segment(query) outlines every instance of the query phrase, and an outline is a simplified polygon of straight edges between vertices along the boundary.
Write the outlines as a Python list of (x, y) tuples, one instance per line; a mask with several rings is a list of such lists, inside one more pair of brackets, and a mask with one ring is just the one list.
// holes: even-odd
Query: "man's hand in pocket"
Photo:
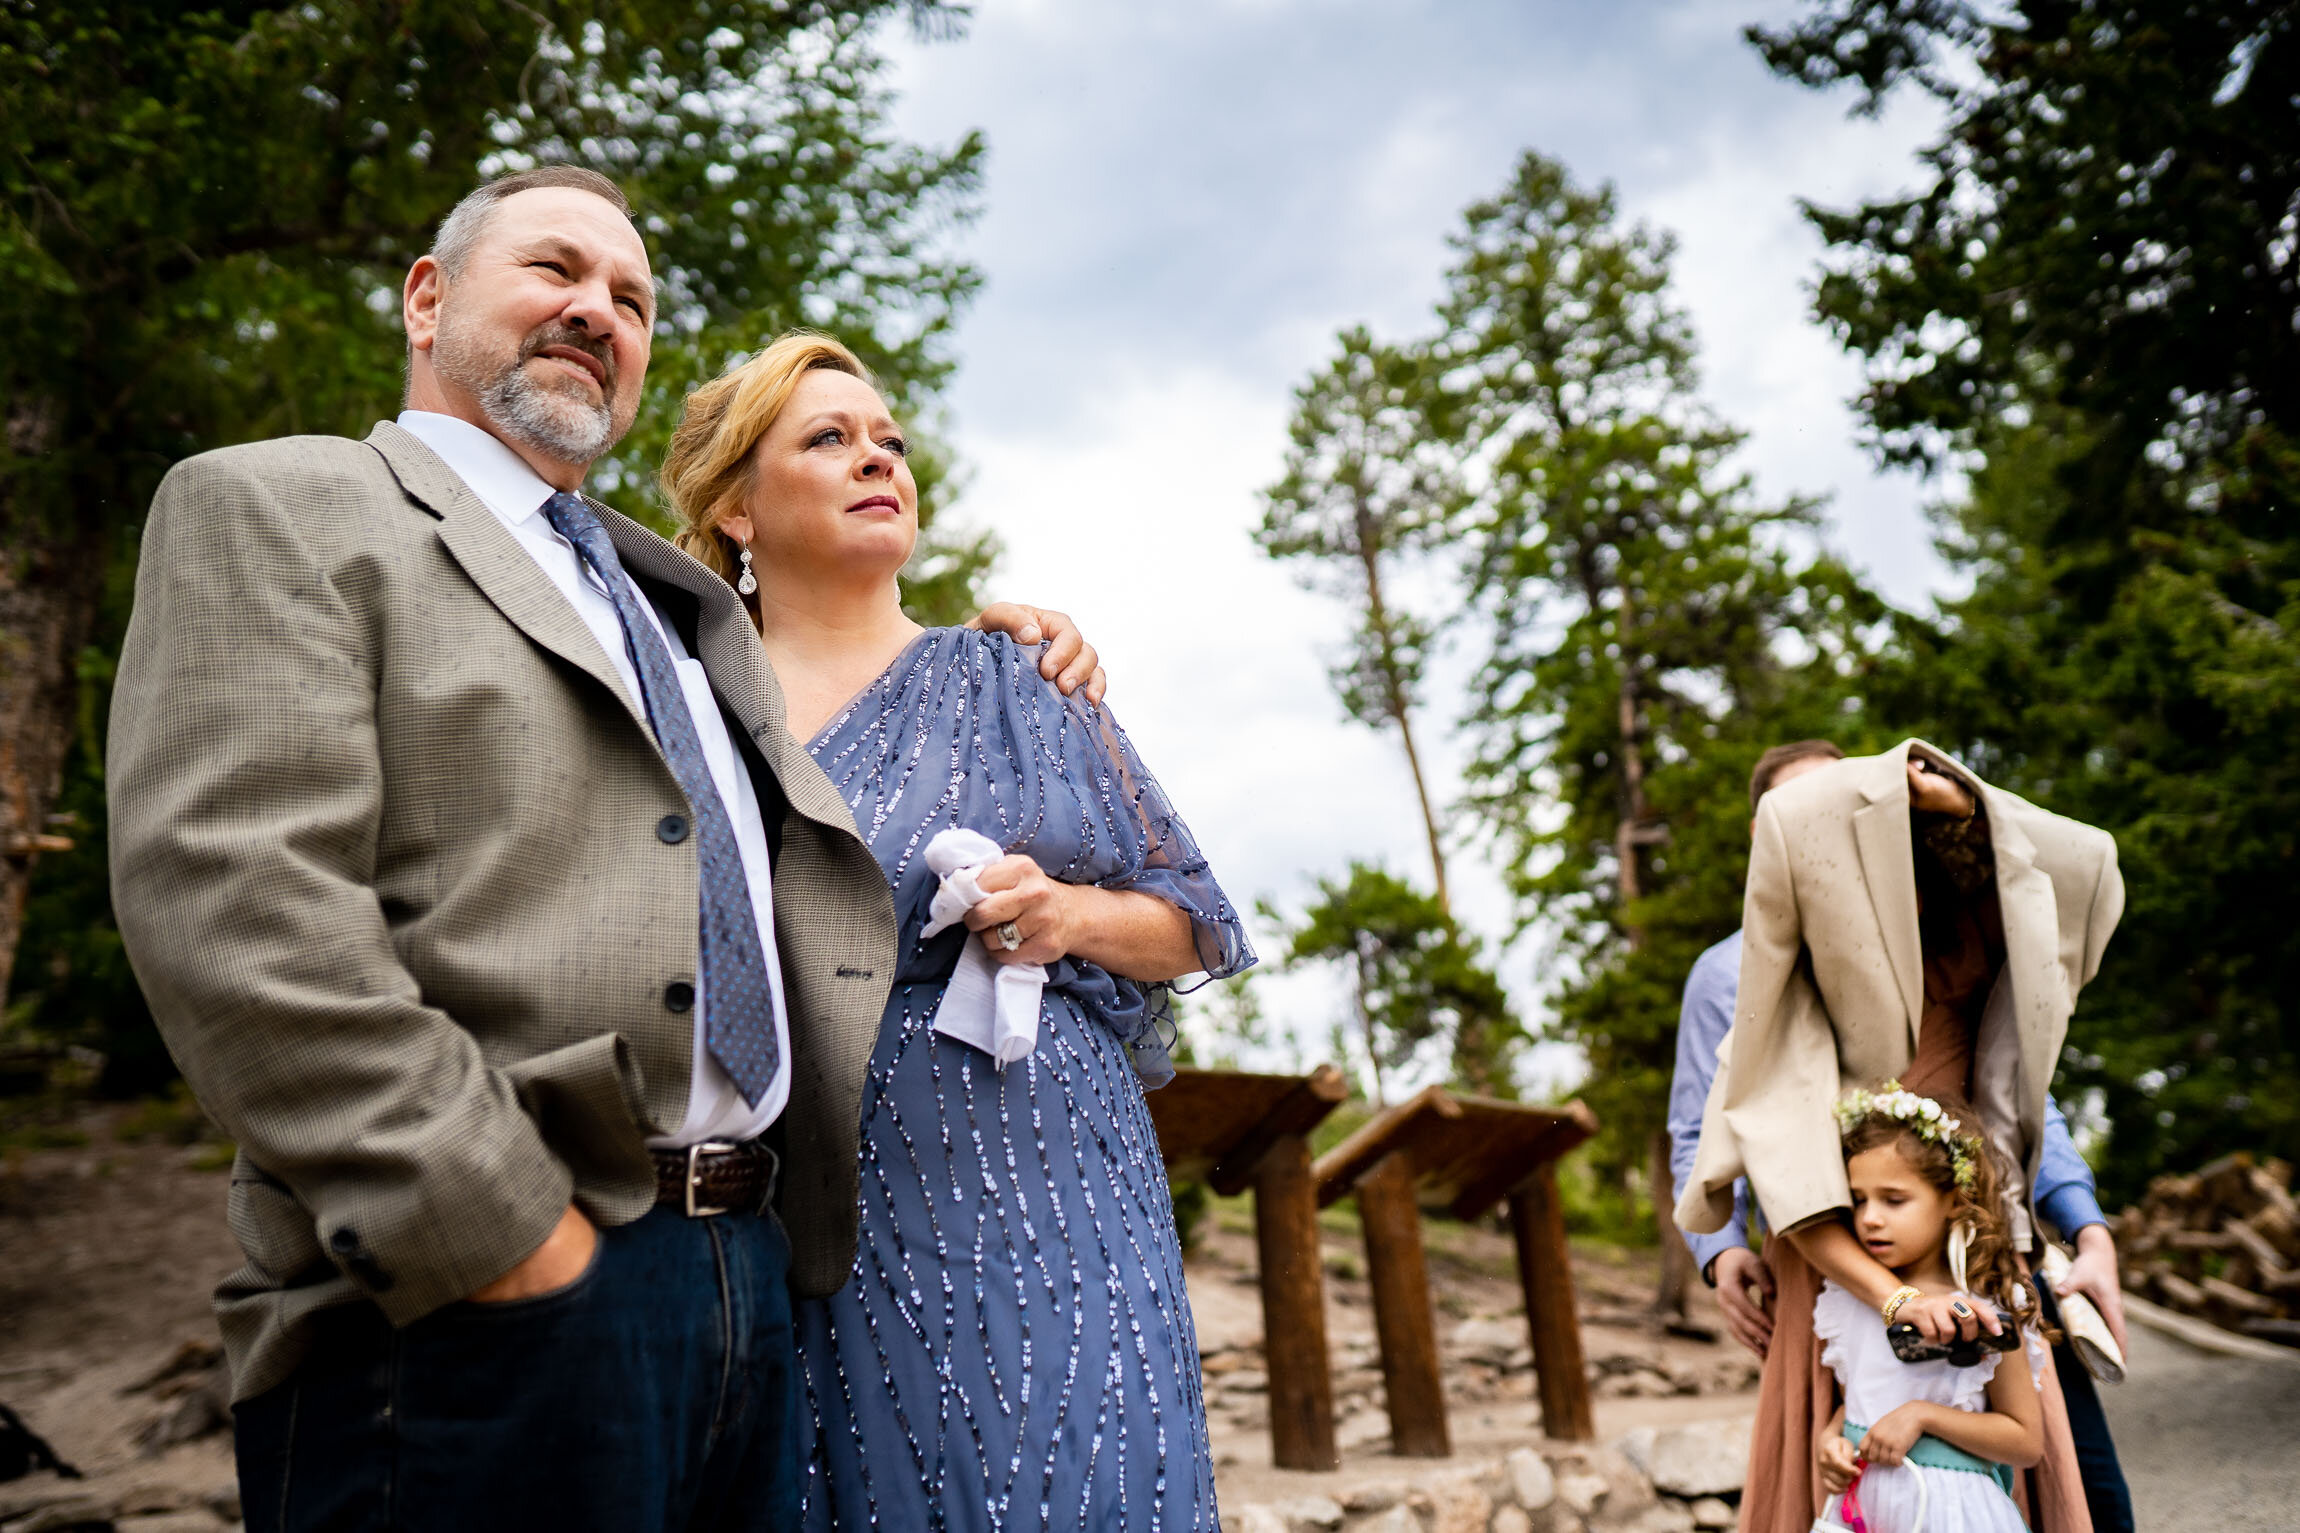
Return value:
[(542, 1296), (571, 1285), (586, 1271), (600, 1238), (597, 1229), (581, 1211), (570, 1204), (543, 1243), (521, 1262), (468, 1297), (475, 1303), (498, 1303)]

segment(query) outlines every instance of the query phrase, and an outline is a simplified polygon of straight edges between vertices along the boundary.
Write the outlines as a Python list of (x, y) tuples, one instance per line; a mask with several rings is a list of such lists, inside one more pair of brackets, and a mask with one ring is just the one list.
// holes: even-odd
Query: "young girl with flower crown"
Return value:
[[(1850, 1092), (1837, 1107), (1858, 1240), (1904, 1284), (1887, 1304), (1884, 1325), (1875, 1307), (1826, 1282), (1813, 1311), (1823, 1362), (1836, 1376), (1841, 1404), (1814, 1444), (1823, 1486), (1837, 1501), (1822, 1522), (1880, 1533), (1952, 1533), (2026, 1533), (2009, 1489), (2012, 1468), (2034, 1466), (2043, 1452), (2042, 1412), (2032, 1370), (2044, 1366), (2044, 1346), (2004, 1219), (2000, 1178), (1984, 1136), (1963, 1126), (1978, 1117), (1960, 1103), (1920, 1097), (1889, 1081), (1879, 1092)], [(1912, 1299), (1934, 1294), (1975, 1308), (1984, 1324), (2020, 1326), (2024, 1345), (2018, 1355), (1984, 1350), (1970, 1367), (1943, 1357), (1911, 1363), (1898, 1358), (1886, 1333), (1894, 1311)]]

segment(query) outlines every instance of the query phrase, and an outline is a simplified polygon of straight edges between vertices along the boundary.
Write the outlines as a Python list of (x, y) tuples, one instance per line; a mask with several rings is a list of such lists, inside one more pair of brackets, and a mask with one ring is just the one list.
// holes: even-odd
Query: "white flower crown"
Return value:
[(1842, 1094), (1834, 1110), (1841, 1135), (1850, 1132), (1858, 1123), (1875, 1114), (1898, 1121), (1922, 1141), (1944, 1147), (1950, 1154), (1955, 1185), (1969, 1191), (1976, 1175), (1975, 1158), (1978, 1137), (1963, 1131), (1960, 1121), (1946, 1114), (1938, 1102), (1904, 1089), (1897, 1080), (1888, 1080), (1875, 1093), (1856, 1087)]

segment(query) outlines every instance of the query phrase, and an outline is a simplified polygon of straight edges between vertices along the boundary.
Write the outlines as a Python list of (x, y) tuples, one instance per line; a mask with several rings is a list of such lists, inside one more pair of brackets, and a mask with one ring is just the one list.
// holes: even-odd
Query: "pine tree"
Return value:
[[(399, 282), (438, 220), (486, 172), (551, 157), (608, 171), (631, 193), (662, 285), (661, 319), (639, 426), (593, 484), (636, 513), (649, 512), (654, 463), (684, 390), (784, 327), (807, 322), (835, 329), (887, 377), (906, 411), (926, 411), (947, 368), (945, 330), (978, 278), (942, 250), (942, 235), (972, 210), (983, 148), (972, 136), (943, 152), (906, 144), (889, 133), (876, 30), (899, 14), (933, 27), (958, 14), (929, 0), (725, 0), (703, 7), (684, 0), (467, 0), (451, 5), (229, 0), (196, 7), (89, 0), (0, 5), (0, 312), (12, 340), (0, 354), (0, 994), (50, 1042), (88, 1042), (125, 1057), (145, 1025), (108, 930), (100, 820), (100, 740), (79, 721), (98, 716), (122, 610), (113, 602), (151, 492), (172, 462), (207, 448), (301, 431), (362, 435), (400, 394)], [(940, 598), (947, 603), (987, 548), (944, 545)], [(28, 937), (36, 954), (9, 981), (36, 859), (43, 897)]]
[(1339, 354), (1297, 393), (1284, 478), (1264, 492), (1265, 514), (1255, 539), (1270, 557), (1298, 562), (1305, 583), (1350, 603), (1355, 621), (1348, 650), (1329, 675), (1349, 716), (1376, 729), (1396, 730), (1419, 798), (1439, 908), (1450, 908), (1443, 827), (1414, 730), (1413, 714), (1421, 704), (1432, 634), (1428, 622), (1402, 602), (1397, 579), (1402, 563), (1443, 543), (1460, 501), (1458, 474), (1430, 430), (1424, 407), (1430, 382), (1425, 364), (1408, 352), (1378, 343), (1360, 326), (1339, 335)]
[(1664, 1114), (1680, 987), (1695, 955), (1738, 925), (1747, 811), (1740, 785), (1756, 754), (1778, 739), (1829, 732), (1876, 605), (1833, 560), (1797, 553), (1815, 518), (1811, 502), (1764, 503), (1728, 462), (1740, 439), (1698, 401), (1691, 327), (1667, 297), (1671, 241), (1620, 218), (1611, 188), (1583, 189), (1556, 162), (1528, 153), (1500, 195), (1471, 207), (1457, 236), (1434, 363), (1446, 380), (1441, 416), (1480, 481), (1470, 529), (1472, 586), (1485, 637), (1473, 708), (1470, 804), (1502, 852), (1524, 919), (1558, 934), (1557, 1029), (1587, 1050), (1608, 1153), (1621, 1171), (1643, 1162), (1668, 1253), (1660, 1306), (1680, 1310), (1689, 1263), (1671, 1222)]
[(1810, 216), (1831, 247), (1817, 306), (1870, 371), (1862, 403), (1877, 451), (1886, 460), (1973, 471), (1948, 513), (1946, 546), (1973, 586), (1930, 621), (1913, 622), (1882, 699), (2009, 788), (2115, 833), (2129, 901), (2118, 934), (2071, 1024), (2061, 1085), (2102, 1091), (2112, 1123), (2100, 1172), (2110, 1198), (2136, 1196), (2149, 1177), (2236, 1148), (2300, 1155), (2300, 936), (2287, 914), (2300, 835), (2300, 304), (2300, 11), (2255, 0), (2126, 0), (2080, 5), (2023, 0), (2000, 7), (1827, 0), (1792, 27), (1752, 35), (1776, 71), (1816, 87), (1854, 86), (1858, 111), (1905, 87), (1933, 97), (1946, 122), (1910, 195)]
[[(1477, 945), (1434, 898), (1384, 870), (1353, 861), (1344, 880), (1321, 880), (1318, 898), (1290, 933), (1287, 963), (1338, 962), (1349, 972), (1358, 1043), (1369, 1065), (1370, 1095), (1377, 1105), (1386, 1100), (1385, 1075), (1405, 1065), (1423, 1044), (1437, 1038), (1450, 1044), (1453, 1079), (1479, 1094), (1515, 1097), (1508, 1060), (1523, 1036), (1497, 978), (1481, 959)], [(1346, 1055), (1351, 1040), (1337, 1032), (1337, 1049)]]

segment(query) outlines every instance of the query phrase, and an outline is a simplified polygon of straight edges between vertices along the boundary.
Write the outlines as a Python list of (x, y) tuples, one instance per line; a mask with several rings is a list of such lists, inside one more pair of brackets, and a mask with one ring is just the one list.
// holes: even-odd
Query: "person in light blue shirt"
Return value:
[[(1680, 1196), (1697, 1158), (1704, 1109), (1732, 1022), (1741, 969), (1742, 933), (1737, 930), (1699, 955), (1685, 982), (1667, 1116), (1674, 1189)], [(2126, 1342), (2116, 1251), (2090, 1168), (2074, 1146), (2064, 1114), (2048, 1097), (2034, 1201), (2038, 1214), (2077, 1251), (2070, 1270), (2054, 1291), (2061, 1296), (2082, 1292), (2100, 1311), (2122, 1349)], [(1736, 1185), (1734, 1215), (1715, 1233), (1682, 1232), (1704, 1280), (1715, 1288), (1727, 1326), (1736, 1340), (1762, 1359), (1767, 1350), (1774, 1323), (1766, 1306), (1775, 1291), (1772, 1275), (1749, 1239), (1750, 1197), (1745, 1179)], [(2128, 1533), (2133, 1524), (2129, 1495), (2088, 1374), (2063, 1343), (2056, 1362), (2069, 1405), (2079, 1464), (2096, 1533)], [(1752, 808), (1763, 793), (1844, 755), (1830, 741), (1810, 740), (1773, 748), (1762, 756), (1752, 776)]]

